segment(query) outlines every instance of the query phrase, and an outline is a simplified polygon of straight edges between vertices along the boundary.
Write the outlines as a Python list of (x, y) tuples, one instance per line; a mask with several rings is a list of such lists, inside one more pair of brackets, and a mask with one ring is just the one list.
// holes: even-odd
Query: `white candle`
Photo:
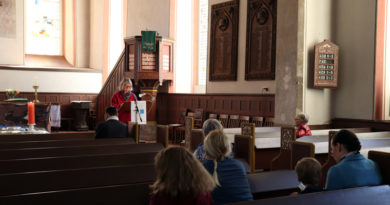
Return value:
[(38, 86), (37, 81), (37, 77), (34, 77), (34, 86)]

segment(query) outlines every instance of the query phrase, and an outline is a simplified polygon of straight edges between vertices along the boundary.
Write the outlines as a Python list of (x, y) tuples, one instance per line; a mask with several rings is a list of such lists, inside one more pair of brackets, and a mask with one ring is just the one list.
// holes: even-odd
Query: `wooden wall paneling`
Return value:
[(222, 105), (223, 110), (229, 113), (230, 113), (232, 109), (231, 108), (231, 99), (224, 99), (223, 102), (223, 107)]
[(210, 51), (210, 64), (209, 81), (235, 81), (237, 77), (237, 58), (238, 36), (239, 10), (239, 0), (231, 1), (213, 5), (211, 9), (211, 18)]
[(247, 11), (246, 54), (245, 80), (274, 80), (275, 78), (276, 31), (276, 23), (277, 9), (276, 0), (248, 0)]
[(252, 111), (259, 112), (260, 111), (259, 106), (260, 103), (259, 102), (254, 100), (255, 99), (251, 99), (250, 106), (250, 108), (248, 108)]
[[(246, 95), (218, 94), (214, 95), (208, 94), (177, 94), (159, 93), (157, 96), (157, 102), (165, 102), (163, 103), (158, 103), (158, 114), (157, 123), (162, 124), (166, 124), (177, 123), (180, 117), (180, 111), (184, 109), (190, 109), (203, 108), (206, 113), (229, 114), (233, 114), (255, 116), (274, 117), (274, 95)], [(188, 107), (186, 102), (195, 102), (198, 98), (199, 106), (197, 107)], [(163, 114), (165, 109), (167, 111)], [(185, 99), (191, 99), (188, 101)]]
[(250, 115), (250, 102), (246, 100), (244, 100), (240, 102), (240, 110), (244, 112), (245, 112), (246, 115)]
[(242, 109), (240, 107), (241, 105), (241, 100), (235, 101), (237, 100), (232, 100), (231, 103), (231, 108), (234, 114), (236, 114), (234, 113), (238, 111)]

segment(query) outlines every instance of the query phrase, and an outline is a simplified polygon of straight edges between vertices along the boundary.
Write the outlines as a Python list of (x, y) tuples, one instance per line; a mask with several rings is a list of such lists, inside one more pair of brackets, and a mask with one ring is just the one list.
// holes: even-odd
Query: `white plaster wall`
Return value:
[(32, 92), (34, 91), (33, 87), (35, 77), (39, 86), (38, 92), (73, 93), (98, 93), (101, 88), (102, 81), (101, 73), (86, 73), (80, 72), (76, 73), (70, 72), (53, 72), (31, 71), (21, 71), (5, 70), (1, 70), (0, 81), (0, 90), (4, 91), (5, 89), (10, 88), (17, 89), (23, 92)]
[[(270, 90), (266, 93), (275, 93), (275, 80), (251, 81), (245, 81), (245, 56), (246, 42), (247, 10), (247, 0), (241, 0), (239, 7), (239, 18), (238, 51), (238, 64), (237, 81), (228, 81), (224, 82), (214, 81), (209, 81), (209, 63), (210, 45), (210, 41), (208, 41), (208, 53), (207, 68), (207, 72), (206, 93), (235, 93), (258, 94), (264, 93), (261, 88), (267, 88)], [(208, 39), (210, 39), (211, 17), (211, 6), (220, 3), (228, 1), (226, 0), (209, 0), (209, 35)]]
[(332, 4), (332, 0), (315, 0), (317, 1), (306, 0), (304, 8), (305, 12), (304, 17), (305, 21), (304, 24), (304, 31), (305, 35), (304, 42), (303, 68), (303, 72), (301, 76), (303, 76), (303, 109), (296, 112), (300, 113), (301, 112), (306, 114), (309, 118), (309, 124), (329, 124), (331, 119), (331, 111), (332, 107), (331, 100), (333, 89), (316, 89), (312, 88), (313, 80), (312, 76), (314, 68), (314, 45), (321, 42), (326, 39), (333, 41), (332, 36), (332, 15), (333, 11)]
[(0, 64), (20, 64), (18, 65), (24, 64), (24, 1), (22, 0), (15, 0), (16, 18), (16, 37), (14, 38), (0, 38)]
[(332, 117), (362, 119), (373, 119), (374, 94), (375, 52), (375, 41), (376, 1), (358, 0), (344, 0), (340, 1), (333, 1), (333, 12), (332, 16), (333, 28), (332, 36), (336, 44), (340, 45), (339, 70), (339, 86), (334, 92), (332, 103)]
[(90, 36), (90, 0), (85, 0), (81, 1), (75, 1), (76, 5), (76, 44), (77, 42), (76, 49), (77, 58), (76, 61), (76, 67), (87, 68), (89, 67), (89, 60)]
[(90, 13), (91, 18), (90, 21), (90, 57), (89, 55), (90, 61), (90, 68), (96, 69), (98, 70), (102, 70), (103, 60), (103, 33), (105, 32), (103, 28), (104, 0), (94, 0), (90, 1), (90, 8), (91, 6)]
[(169, 36), (170, 4), (170, 0), (149, 0), (145, 1), (135, 0), (127, 0), (127, 28), (126, 37), (141, 35), (141, 30), (153, 30), (158, 32), (160, 36), (167, 37)]

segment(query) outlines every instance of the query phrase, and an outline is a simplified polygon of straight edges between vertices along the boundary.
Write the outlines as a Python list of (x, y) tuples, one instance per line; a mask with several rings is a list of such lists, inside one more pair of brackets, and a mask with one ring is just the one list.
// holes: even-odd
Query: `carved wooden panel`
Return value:
[(280, 148), (283, 150), (291, 150), (291, 143), (296, 140), (296, 136), (295, 129), (294, 127), (282, 127), (281, 130), (281, 144)]
[(220, 4), (216, 4), (212, 6), (211, 15), (211, 27), (210, 50), (210, 68), (209, 81), (235, 81), (237, 77), (237, 57), (238, 35), (239, 9), (239, 0), (233, 0), (235, 1), (225, 2)]
[(275, 80), (275, 62), (276, 40), (276, 13), (277, 7), (276, 0), (248, 0), (247, 15), (247, 22), (246, 55), (246, 59), (245, 80)]

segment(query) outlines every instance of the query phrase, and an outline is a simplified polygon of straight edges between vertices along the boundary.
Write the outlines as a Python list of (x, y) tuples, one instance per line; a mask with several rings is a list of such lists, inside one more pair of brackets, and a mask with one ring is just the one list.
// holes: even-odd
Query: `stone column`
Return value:
[(303, 38), (304, 32), (303, 21), (303, 17), (304, 0), (278, 0), (278, 6), (276, 48), (276, 74), (275, 113), (275, 123), (282, 125), (294, 125), (294, 118), (296, 114), (302, 111), (303, 90), (302, 86), (303, 80), (302, 76), (303, 62)]

